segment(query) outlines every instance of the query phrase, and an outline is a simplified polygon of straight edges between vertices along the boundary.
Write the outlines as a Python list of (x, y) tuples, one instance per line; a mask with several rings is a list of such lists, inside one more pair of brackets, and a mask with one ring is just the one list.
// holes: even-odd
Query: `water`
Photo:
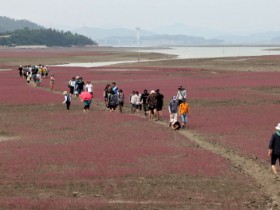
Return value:
[(228, 57), (253, 56), (272, 55), (278, 55), (280, 54), (280, 50), (272, 50), (275, 49), (279, 49), (279, 47), (172, 47), (174, 48), (166, 49), (162, 49), (142, 50), (139, 51), (143, 52), (152, 52), (170, 54), (177, 55), (179, 59), (198, 58), (207, 58)]
[[(178, 59), (201, 58), (207, 58), (228, 57), (252, 56), (273, 55), (280, 55), (280, 50), (273, 50), (275, 49), (279, 49), (279, 47), (172, 47), (174, 48), (158, 49), (140, 49), (134, 51), (146, 52), (151, 52), (169, 54), (178, 56)], [(107, 66), (115, 64), (126, 63), (135, 63), (138, 61), (115, 61), (103, 62), (81, 63), (73, 63), (57, 65), (55, 66), (81, 67), (94, 67)], [(143, 62), (146, 60), (139, 60)]]
[(107, 66), (116, 64), (125, 63), (133, 63), (138, 61), (109, 61), (107, 62), (96, 62), (80, 63), (76, 63), (60, 64), (54, 66), (70, 67), (94, 67)]

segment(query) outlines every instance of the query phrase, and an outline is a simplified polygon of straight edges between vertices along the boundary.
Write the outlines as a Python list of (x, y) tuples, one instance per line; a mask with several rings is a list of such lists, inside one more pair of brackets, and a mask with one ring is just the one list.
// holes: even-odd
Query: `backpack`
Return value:
[(109, 102), (111, 106), (117, 106), (118, 104), (118, 95), (116, 94), (112, 95), (111, 94)]
[(118, 96), (118, 102), (122, 103), (123, 101), (124, 103), (124, 94), (123, 93), (119, 93)]

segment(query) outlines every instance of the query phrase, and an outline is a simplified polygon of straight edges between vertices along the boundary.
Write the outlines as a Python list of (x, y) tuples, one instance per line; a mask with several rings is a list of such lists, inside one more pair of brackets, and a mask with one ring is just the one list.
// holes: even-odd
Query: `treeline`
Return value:
[(9, 31), (14, 31), (20, 29), (28, 28), (33, 29), (42, 29), (45, 28), (37, 24), (31, 22), (27, 20), (18, 20), (10, 18), (4, 16), (0, 16), (0, 33), (6, 32)]
[(12, 32), (8, 32), (2, 33), (0, 35), (0, 45), (5, 46), (29, 45), (45, 45), (49, 47), (54, 46), (60, 46), (64, 47), (79, 46), (92, 45), (96, 45), (97, 43), (90, 39), (82, 35), (76, 34), (74, 34), (70, 32), (59, 31), (54, 29), (40, 29), (30, 30), (29, 28), (25, 28), (20, 30), (16, 30)]

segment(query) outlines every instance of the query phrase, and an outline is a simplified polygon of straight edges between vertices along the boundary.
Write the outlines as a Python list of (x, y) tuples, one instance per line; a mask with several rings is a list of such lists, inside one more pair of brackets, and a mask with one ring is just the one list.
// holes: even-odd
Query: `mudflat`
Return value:
[[(277, 209), (280, 203), (280, 198), (277, 187), (278, 183), (273, 178), (267, 153), (270, 136), (278, 122), (279, 110), (279, 56), (270, 56), (202, 59), (170, 59), (170, 55), (147, 53), (141, 53), (141, 59), (152, 61), (92, 68), (72, 67), (54, 67), (50, 65), (71, 62), (85, 62), (131, 60), (138, 59), (138, 54), (127, 49), (95, 48), (73, 48), (23, 49), (0, 48), (0, 69), (10, 69), (10, 71), (0, 71), (3, 92), (0, 96), (0, 117), (2, 124), (0, 128), (0, 135), (2, 151), (0, 205), (3, 209), (11, 207), (30, 209), (43, 208), (55, 209), (62, 206), (68, 209), (90, 209), (94, 208), (107, 209), (268, 209)], [(162, 120), (158, 121), (146, 119), (143, 112), (131, 114), (130, 110), (129, 95), (133, 89), (141, 92), (145, 89), (152, 90), (158, 88), (165, 96)], [(90, 112), (86, 114), (82, 112), (82, 102), (74, 98), (69, 113), (62, 104), (62, 92), (66, 90), (69, 79), (77, 75), (93, 82), (94, 88), (94, 99)], [(180, 84), (188, 90), (187, 100), (191, 108), (188, 128), (177, 132), (169, 128), (167, 106)], [(24, 79), (18, 76), (17, 65), (48, 64), (56, 79), (54, 91), (50, 91), (48, 78), (44, 79), (40, 87), (29, 86)], [(106, 111), (103, 100), (103, 91), (106, 83), (117, 82), (118, 87), (124, 90), (126, 97), (124, 113)]]

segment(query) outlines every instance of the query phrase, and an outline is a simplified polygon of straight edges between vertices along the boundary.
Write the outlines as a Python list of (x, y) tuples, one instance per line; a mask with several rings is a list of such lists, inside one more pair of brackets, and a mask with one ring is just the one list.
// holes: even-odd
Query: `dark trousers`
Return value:
[(71, 102), (66, 102), (66, 107), (68, 111), (70, 108)]

